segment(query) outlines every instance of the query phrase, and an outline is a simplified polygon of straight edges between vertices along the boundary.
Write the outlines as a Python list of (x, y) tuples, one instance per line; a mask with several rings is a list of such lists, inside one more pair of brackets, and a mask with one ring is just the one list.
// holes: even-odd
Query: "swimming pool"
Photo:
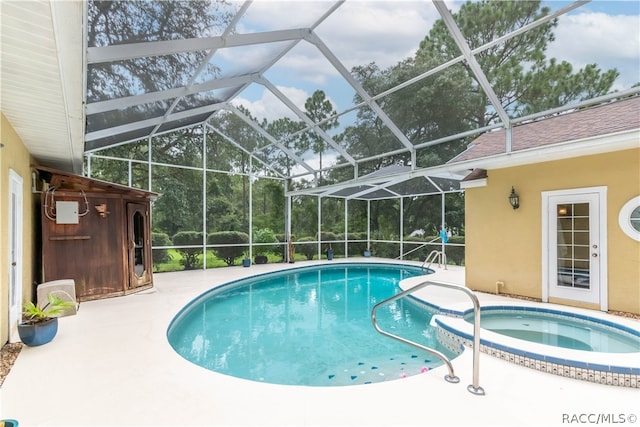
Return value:
[[(256, 276), (225, 284), (198, 297), (179, 312), (170, 325), (167, 334), (171, 346), (184, 358), (198, 365), (216, 372), (256, 381), (290, 385), (339, 386), (382, 382), (417, 374), (442, 364), (440, 360), (426, 353), (378, 334), (370, 323), (371, 308), (377, 303), (400, 292), (398, 285), (403, 278), (421, 275), (425, 272), (419, 267), (394, 264), (342, 263), (299, 268)], [(451, 358), (457, 354), (440, 345), (430, 321), (434, 313), (407, 301), (400, 300), (385, 307), (379, 316), (379, 323), (385, 328), (441, 352)]]

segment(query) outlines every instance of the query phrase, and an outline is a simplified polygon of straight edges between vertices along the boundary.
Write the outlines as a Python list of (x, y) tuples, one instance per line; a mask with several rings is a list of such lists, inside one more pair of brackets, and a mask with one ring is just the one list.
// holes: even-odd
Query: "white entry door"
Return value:
[(9, 342), (16, 342), (20, 341), (17, 330), (17, 326), (21, 318), (22, 298), (22, 247), (23, 235), (22, 231), (23, 219), (23, 182), (22, 177), (10, 169), (9, 180), (10, 189), (9, 194), (9, 286)]
[(599, 305), (601, 310), (607, 310), (606, 214), (606, 187), (591, 188), (543, 192), (543, 300), (547, 301), (549, 297), (553, 297)]

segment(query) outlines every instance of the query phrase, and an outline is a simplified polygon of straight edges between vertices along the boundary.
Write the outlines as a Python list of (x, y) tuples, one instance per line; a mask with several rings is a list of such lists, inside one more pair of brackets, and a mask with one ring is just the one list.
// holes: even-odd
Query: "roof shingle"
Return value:
[[(512, 127), (512, 152), (598, 136), (602, 136), (640, 128), (640, 95), (626, 99), (551, 117)], [(447, 162), (452, 163), (482, 158), (505, 153), (506, 129), (484, 133), (472, 142), (464, 152)]]

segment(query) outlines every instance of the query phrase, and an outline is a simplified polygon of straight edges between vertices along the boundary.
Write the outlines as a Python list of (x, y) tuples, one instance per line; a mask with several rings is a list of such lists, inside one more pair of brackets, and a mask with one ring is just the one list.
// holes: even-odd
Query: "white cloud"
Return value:
[[(311, 152), (307, 152), (303, 157), (303, 159), (307, 165), (316, 170), (320, 168), (320, 162), (319, 155)], [(332, 152), (328, 152), (323, 154), (322, 161), (322, 167), (326, 168), (337, 163), (338, 154)], [(299, 165), (295, 165), (293, 169), (293, 174), (303, 174), (307, 172), (305, 168)], [(305, 179), (309, 180), (313, 178), (308, 174)]]
[[(413, 55), (438, 16), (437, 12), (431, 2), (423, 1), (367, 1), (351, 0), (344, 3), (314, 30), (323, 41), (349, 71), (354, 65), (364, 65), (374, 61), (383, 69)], [(308, 27), (326, 11), (333, 2), (321, 1), (263, 1), (254, 2), (238, 28), (239, 32), (289, 28), (297, 28)], [(321, 86), (328, 84), (329, 78), (340, 75), (329, 61), (322, 56), (316, 47), (303, 40), (290, 52), (282, 58), (274, 68), (285, 69), (294, 77)], [(256, 55), (251, 53), (227, 60), (235, 61), (249, 60)], [(452, 9), (458, 9), (452, 4)]]
[(374, 61), (383, 69), (403, 59), (413, 56), (421, 41), (427, 34), (438, 16), (437, 12), (431, 2), (417, 1), (349, 1), (317, 28), (317, 33), (343, 62), (348, 70), (356, 65), (363, 65)]
[[(364, 65), (374, 61), (383, 69), (412, 56), (439, 16), (433, 4), (428, 1), (370, 1), (350, 0), (345, 2), (314, 30), (348, 70), (357, 65)], [(613, 88), (618, 89), (627, 88), (639, 80), (640, 48), (640, 27), (637, 15), (625, 16), (578, 10), (572, 14), (561, 17), (555, 31), (556, 41), (549, 46), (547, 56), (570, 62), (576, 70), (590, 63), (596, 63), (604, 70), (615, 67), (622, 74)], [(343, 86), (333, 90), (338, 72), (314, 46), (302, 40), (274, 66), (266, 74), (274, 83), (282, 85), (305, 99), (316, 88), (322, 89), (342, 105), (353, 97), (353, 92)], [(251, 5), (248, 13), (238, 26), (239, 32), (308, 27), (328, 10), (334, 2), (320, 1), (272, 1), (258, 0)], [(293, 117), (291, 112), (278, 101), (274, 103), (270, 95), (263, 94), (260, 100), (242, 100), (257, 116), (270, 118), (280, 115)], [(269, 53), (264, 45), (244, 50), (233, 49), (233, 56), (224, 60), (255, 68), (255, 58), (268, 58)], [(463, 2), (449, 0), (446, 5), (455, 13)]]
[(554, 57), (560, 60), (565, 60), (573, 65), (576, 71), (588, 64), (596, 63), (603, 70), (617, 68), (621, 74), (616, 84), (618, 89), (626, 89), (640, 80), (640, 27), (639, 16), (619, 15), (610, 15), (602, 13), (581, 13), (563, 17), (559, 20), (559, 24), (555, 31), (556, 39), (547, 52), (547, 57)]
[[(279, 118), (287, 117), (293, 120), (299, 120), (295, 113), (284, 104), (274, 95), (269, 90), (264, 89), (260, 98), (254, 101), (249, 100), (241, 97), (236, 98), (233, 102), (236, 105), (241, 105), (248, 109), (254, 117), (261, 121), (266, 118), (269, 121), (273, 121)], [(277, 86), (277, 89), (293, 102), (293, 104), (302, 111), (305, 111), (305, 103), (311, 94), (301, 89), (293, 87), (289, 87)], [(335, 104), (329, 97), (328, 99), (336, 109)]]

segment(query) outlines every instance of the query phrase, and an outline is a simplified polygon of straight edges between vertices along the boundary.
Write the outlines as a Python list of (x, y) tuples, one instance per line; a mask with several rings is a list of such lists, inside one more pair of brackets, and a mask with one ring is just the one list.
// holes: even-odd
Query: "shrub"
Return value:
[(211, 233), (207, 236), (207, 245), (240, 245), (238, 246), (233, 246), (215, 247), (213, 250), (217, 257), (221, 259), (229, 266), (234, 265), (235, 259), (243, 256), (248, 249), (249, 237), (247, 233), (235, 231), (223, 231)]
[[(171, 259), (168, 249), (154, 249), (152, 257), (153, 259), (153, 265), (157, 267), (160, 264), (168, 263)], [(152, 235), (152, 246), (171, 246), (172, 242), (169, 236), (165, 233), (153, 232)]]
[(406, 255), (405, 255), (404, 259), (409, 260), (424, 261), (429, 254), (430, 254), (432, 250), (440, 250), (440, 242), (438, 241), (428, 245), (420, 247), (422, 245), (432, 240), (435, 236), (409, 236), (405, 238), (404, 252), (406, 253), (414, 249), (414, 251)]
[(464, 265), (465, 257), (465, 246), (452, 246), (449, 244), (458, 244), (465, 245), (465, 236), (453, 236), (449, 238), (448, 243), (445, 248), (445, 252), (447, 257), (447, 263), (450, 264)]
[(276, 252), (278, 249), (278, 240), (275, 233), (271, 229), (267, 228), (263, 228), (254, 231), (253, 239), (253, 243), (274, 243), (277, 245), (258, 245), (254, 246), (255, 255), (265, 255), (269, 252)]
[[(306, 256), (307, 260), (312, 260), (317, 253), (317, 244), (313, 237), (302, 237), (296, 242), (295, 247), (295, 251), (302, 254)], [(314, 242), (312, 243), (300, 243), (302, 242)]]
[[(200, 261), (197, 257), (202, 254), (202, 248), (177, 248), (177, 250), (182, 256), (180, 262), (185, 268), (185, 270), (195, 269), (200, 265)], [(203, 233), (195, 231), (182, 231), (175, 234), (172, 239), (175, 246), (202, 245), (203, 237)]]
[[(448, 242), (445, 246), (445, 252), (448, 264), (452, 264), (463, 265), (465, 256), (465, 236), (453, 236), (448, 239)], [(405, 259), (424, 261), (431, 252), (435, 250), (440, 251), (442, 248), (442, 244), (441, 240), (435, 240), (434, 242), (415, 251), (405, 257)], [(422, 237), (410, 237), (406, 238), (406, 241), (418, 242), (425, 243), (434, 240), (438, 236), (426, 236)], [(405, 251), (411, 250), (405, 247)]]
[(394, 259), (400, 256), (399, 255), (400, 245), (397, 243), (377, 242), (375, 245), (374, 251), (376, 257), (389, 258)]
[(325, 232), (323, 231), (320, 236), (320, 239), (322, 243), (321, 248), (323, 253), (330, 249), (334, 250), (334, 254), (336, 252), (336, 248), (334, 246), (334, 241), (338, 240), (336, 234), (332, 232)]
[(364, 233), (353, 232), (355, 233), (347, 233), (347, 239), (349, 242), (348, 251), (349, 249), (349, 255), (353, 256), (356, 255), (362, 255), (367, 248), (367, 242), (351, 242), (357, 240), (366, 240), (368, 234)]
[[(277, 239), (280, 244), (277, 253), (281, 255), (282, 256), (282, 260), (285, 260), (287, 256), (288, 246), (287, 241), (286, 234), (285, 234), (280, 233), (275, 235)], [(295, 236), (291, 235), (292, 240), (295, 242)]]

